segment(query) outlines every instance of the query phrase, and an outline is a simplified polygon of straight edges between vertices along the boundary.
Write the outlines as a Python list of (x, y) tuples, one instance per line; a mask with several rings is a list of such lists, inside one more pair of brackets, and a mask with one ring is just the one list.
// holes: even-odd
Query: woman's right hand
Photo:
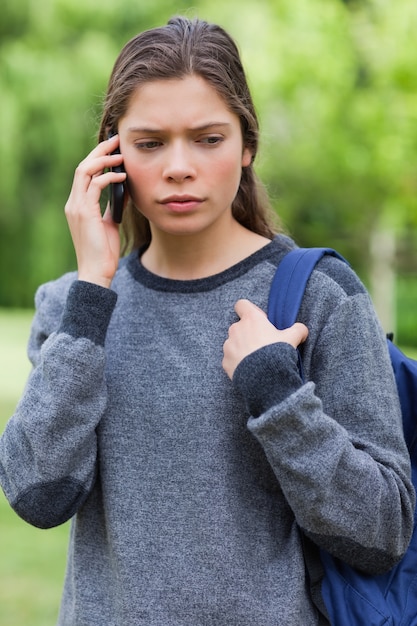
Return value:
[(101, 214), (100, 199), (102, 191), (111, 183), (124, 182), (127, 174), (105, 171), (109, 168), (119, 165), (124, 161), (121, 154), (110, 154), (119, 146), (119, 139), (117, 134), (111, 139), (101, 142), (76, 168), (71, 191), (65, 207), (65, 213), (70, 230), (76, 254), (78, 267), (78, 279), (97, 284), (109, 288), (117, 268), (120, 254), (120, 239), (118, 226), (112, 219), (108, 205), (103, 217)]

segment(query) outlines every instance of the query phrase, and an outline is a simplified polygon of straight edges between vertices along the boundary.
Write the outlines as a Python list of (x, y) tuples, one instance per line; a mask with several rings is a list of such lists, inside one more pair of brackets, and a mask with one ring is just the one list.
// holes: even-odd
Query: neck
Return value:
[(145, 268), (157, 275), (166, 278), (178, 280), (189, 280), (203, 278), (222, 272), (255, 252), (269, 243), (270, 240), (246, 229), (234, 220), (232, 227), (226, 232), (219, 233), (216, 237), (209, 237), (202, 233), (190, 235), (174, 236), (162, 232), (152, 233), (151, 244), (142, 257), (142, 262)]

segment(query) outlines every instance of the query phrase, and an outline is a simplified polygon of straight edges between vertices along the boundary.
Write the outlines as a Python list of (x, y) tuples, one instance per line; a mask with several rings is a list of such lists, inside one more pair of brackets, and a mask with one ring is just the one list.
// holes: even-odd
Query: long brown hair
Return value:
[[(170, 20), (167, 25), (142, 32), (129, 41), (121, 51), (116, 61), (108, 84), (99, 133), (99, 141), (105, 140), (110, 129), (117, 130), (119, 120), (126, 114), (132, 94), (140, 85), (153, 80), (180, 78), (194, 74), (200, 76), (213, 86), (231, 111), (239, 116), (244, 146), (252, 153), (252, 163), (242, 169), (241, 183), (231, 209), (235, 219), (250, 230), (272, 239), (275, 232), (273, 215), (267, 195), (252, 166), (258, 149), (259, 126), (254, 106), (236, 44), (227, 32), (219, 26), (197, 19), (192, 20), (182, 17), (175, 17)], [(126, 249), (139, 247), (150, 242), (151, 234), (148, 220), (129, 202), (124, 212), (123, 221)]]

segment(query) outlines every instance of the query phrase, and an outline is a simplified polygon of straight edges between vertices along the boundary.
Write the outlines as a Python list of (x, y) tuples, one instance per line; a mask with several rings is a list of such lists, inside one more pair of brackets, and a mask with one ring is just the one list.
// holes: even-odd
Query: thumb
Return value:
[(267, 317), (266, 313), (256, 305), (250, 301), (246, 299), (239, 299), (236, 303), (234, 308), (239, 318), (252, 315), (257, 315), (261, 314), (265, 318)]
[(286, 335), (285, 341), (296, 347), (301, 344), (305, 342), (308, 336), (308, 328), (304, 324), (297, 322), (290, 327), (283, 331)]

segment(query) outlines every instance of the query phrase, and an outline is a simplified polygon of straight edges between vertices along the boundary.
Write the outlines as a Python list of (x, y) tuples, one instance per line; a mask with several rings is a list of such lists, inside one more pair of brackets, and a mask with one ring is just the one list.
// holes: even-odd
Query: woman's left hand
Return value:
[(235, 310), (240, 319), (229, 327), (228, 338), (223, 345), (224, 355), (222, 365), (231, 380), (238, 364), (247, 356), (258, 349), (270, 344), (279, 342), (291, 344), (295, 349), (308, 338), (308, 328), (303, 323), (296, 323), (292, 326), (284, 330), (279, 330), (269, 321), (265, 312), (248, 300), (238, 300), (235, 306)]

